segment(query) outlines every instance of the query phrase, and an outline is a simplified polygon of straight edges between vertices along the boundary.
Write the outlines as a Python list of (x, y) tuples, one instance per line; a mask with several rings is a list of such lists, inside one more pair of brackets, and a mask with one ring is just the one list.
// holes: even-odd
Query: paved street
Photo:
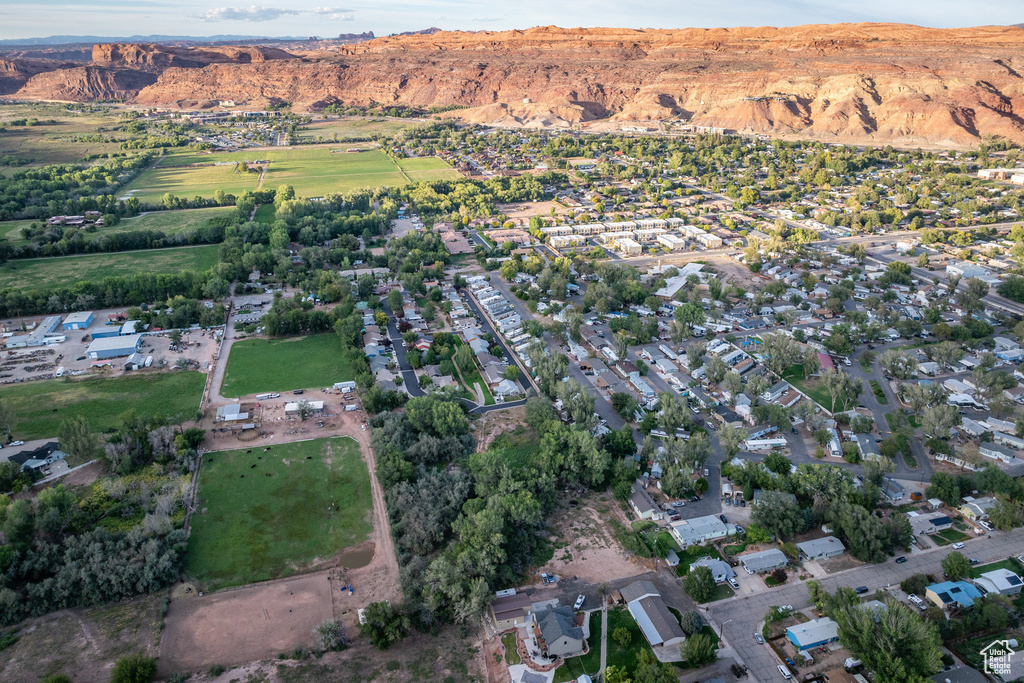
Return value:
[[(707, 610), (701, 610), (723, 637), (735, 650), (749, 670), (752, 679), (759, 682), (779, 679), (778, 662), (768, 646), (757, 644), (753, 636), (770, 606), (792, 604), (797, 610), (811, 605), (805, 583), (795, 583), (779, 588), (748, 595), (741, 595), (712, 604)], [(834, 591), (841, 586), (867, 586), (871, 591), (897, 585), (903, 580), (916, 573), (927, 573), (942, 576), (941, 560), (949, 552), (948, 548), (937, 549), (907, 555), (907, 563), (897, 564), (891, 559), (879, 565), (868, 565), (838, 573), (820, 581), (827, 590)], [(986, 563), (1024, 552), (1024, 529), (1019, 528), (1009, 533), (996, 533), (989, 537), (969, 541), (963, 552)]]

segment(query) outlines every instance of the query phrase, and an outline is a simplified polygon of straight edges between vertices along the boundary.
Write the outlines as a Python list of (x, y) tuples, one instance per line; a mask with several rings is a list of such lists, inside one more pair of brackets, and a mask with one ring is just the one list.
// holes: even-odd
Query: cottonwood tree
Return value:
[(714, 597), (716, 589), (714, 578), (711, 571), (708, 567), (701, 566), (699, 567), (691, 567), (683, 581), (684, 589), (689, 596), (696, 602), (702, 603), (710, 601)]
[(958, 343), (951, 341), (943, 341), (931, 347), (927, 352), (933, 361), (947, 368), (951, 368), (959, 362), (964, 357), (965, 353)]
[(664, 392), (658, 396), (660, 408), (659, 415), (659, 423), (664, 431), (670, 435), (674, 435), (679, 427), (683, 426), (688, 420), (686, 404), (674, 394), (668, 392)]
[(947, 437), (950, 429), (960, 423), (960, 417), (956, 407), (944, 404), (938, 405), (929, 405), (923, 408), (921, 414), (921, 425), (925, 434), (929, 436)]
[(772, 332), (762, 336), (763, 344), (760, 351), (764, 356), (765, 365), (775, 376), (781, 376), (784, 370), (802, 358), (802, 349), (791, 337), (780, 332)]
[(886, 374), (898, 380), (903, 381), (916, 376), (918, 364), (917, 359), (907, 353), (894, 349), (889, 349), (880, 354), (878, 359), (882, 367)]
[(831, 412), (835, 412), (838, 404), (844, 409), (859, 396), (862, 390), (862, 381), (849, 375), (840, 369), (825, 369), (820, 374), (821, 382), (829, 393), (831, 400)]
[(786, 537), (792, 538), (799, 528), (800, 520), (800, 513), (795, 503), (782, 493), (773, 491), (765, 491), (761, 499), (752, 504), (751, 520), (779, 538)]
[(932, 405), (937, 405), (945, 403), (946, 394), (941, 385), (937, 383), (922, 384), (906, 383), (899, 388), (903, 399), (917, 415), (920, 415), (922, 410), (926, 407)]
[(745, 428), (728, 425), (724, 425), (718, 432), (719, 441), (728, 459), (730, 459), (738, 453), (742, 445), (749, 437), (749, 433)]
[(970, 572), (970, 564), (967, 558), (963, 554), (958, 551), (951, 551), (941, 560), (941, 565), (947, 578), (954, 581), (962, 579), (968, 576)]
[(62, 450), (77, 458), (85, 458), (90, 457), (97, 451), (99, 444), (98, 436), (94, 434), (88, 421), (84, 416), (77, 416), (61, 422), (58, 432), (59, 444)]
[(365, 622), (360, 625), (361, 634), (367, 637), (374, 646), (381, 650), (385, 650), (404, 638), (410, 626), (410, 621), (407, 615), (400, 611), (388, 602), (381, 601), (368, 604), (364, 611)]

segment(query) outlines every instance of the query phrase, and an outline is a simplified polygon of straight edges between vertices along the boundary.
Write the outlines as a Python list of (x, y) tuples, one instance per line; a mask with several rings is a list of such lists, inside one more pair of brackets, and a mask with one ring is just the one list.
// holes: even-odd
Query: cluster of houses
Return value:
[(104, 224), (101, 211), (87, 211), (82, 215), (60, 215), (50, 217), (47, 221), (47, 226), (57, 226), (81, 228), (94, 227), (101, 228)]
[(624, 255), (640, 255), (645, 244), (672, 251), (684, 250), (690, 242), (705, 249), (719, 249), (723, 244), (723, 238), (700, 227), (686, 224), (682, 218), (671, 217), (666, 219), (658, 218), (639, 218), (635, 220), (584, 224), (565, 224), (540, 228), (540, 232), (547, 240), (548, 245), (555, 249), (586, 244), (588, 240), (594, 238), (601, 244)]

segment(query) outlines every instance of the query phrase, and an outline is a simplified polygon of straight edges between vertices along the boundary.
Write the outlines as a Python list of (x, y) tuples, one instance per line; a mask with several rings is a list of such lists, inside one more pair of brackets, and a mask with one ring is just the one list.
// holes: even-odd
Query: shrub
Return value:
[(219, 664), (213, 664), (208, 667), (207, 672), (208, 675), (214, 677), (219, 676), (224, 673), (226, 669), (223, 665)]
[(684, 632), (688, 636), (692, 635), (699, 632), (703, 628), (704, 624), (703, 620), (697, 612), (692, 610), (686, 612), (681, 615), (680, 622), (681, 627)]
[(321, 652), (332, 651), (339, 651), (344, 650), (347, 646), (347, 640), (344, 631), (343, 623), (339, 620), (326, 620), (313, 629), (316, 640), (316, 649)]
[(124, 656), (116, 662), (111, 672), (111, 683), (150, 683), (154, 680), (157, 670), (156, 659), (139, 653)]

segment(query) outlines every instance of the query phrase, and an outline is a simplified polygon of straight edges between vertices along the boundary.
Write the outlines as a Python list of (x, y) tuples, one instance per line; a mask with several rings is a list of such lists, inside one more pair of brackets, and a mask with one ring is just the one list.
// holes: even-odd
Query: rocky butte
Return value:
[(76, 101), (119, 99), (135, 105), (206, 108), (230, 99), (241, 109), (261, 109), (273, 103), (291, 103), (295, 111), (315, 111), (334, 103), (361, 105), (459, 106), (447, 115), (471, 122), (513, 126), (546, 127), (580, 126), (595, 131), (669, 120), (742, 132), (868, 144), (970, 146), (991, 135), (1024, 144), (1024, 31), (1019, 26), (934, 29), (894, 24), (841, 24), (772, 28), (655, 30), (538, 28), (500, 32), (441, 32), (380, 38), (327, 51), (292, 53), (261, 47), (173, 48), (155, 45), (96, 45), (90, 65), (14, 59), (0, 63), (0, 93), (21, 98)]

